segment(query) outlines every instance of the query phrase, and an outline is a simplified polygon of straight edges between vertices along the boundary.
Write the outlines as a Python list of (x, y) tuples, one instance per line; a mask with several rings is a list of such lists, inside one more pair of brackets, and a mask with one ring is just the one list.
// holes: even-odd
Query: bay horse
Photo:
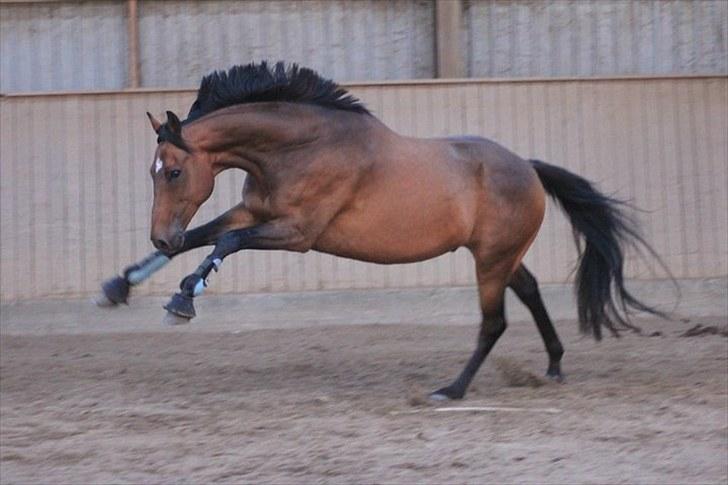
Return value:
[[(648, 247), (618, 201), (597, 191), (589, 181), (561, 168), (537, 160), (525, 160), (491, 140), (470, 136), (424, 139), (402, 136), (389, 129), (342, 87), (306, 68), (261, 62), (211, 73), (203, 78), (197, 96), (184, 122), (169, 110), (164, 124), (147, 112), (158, 142), (150, 172), (155, 187), (151, 219), (151, 241), (158, 251), (103, 284), (101, 304), (113, 305), (127, 301), (130, 287), (140, 283), (176, 255), (209, 244), (215, 247), (194, 272), (183, 279), (179, 290), (166, 306), (168, 323), (185, 323), (195, 316), (193, 298), (202, 294), (211, 271), (218, 270), (227, 256), (244, 249), (306, 251), (313, 250), (372, 263), (395, 264), (422, 261), (465, 246), (474, 256), (482, 320), (476, 348), (463, 371), (451, 384), (430, 394), (433, 399), (462, 399), (472, 379), (505, 328), (504, 289), (511, 288), (532, 313), (549, 357), (547, 376), (560, 381), (563, 348), (542, 301), (536, 280), (521, 261), (535, 238), (544, 217), (547, 194), (566, 212), (581, 243), (576, 283), (580, 329), (600, 340), (603, 326), (616, 334), (620, 328), (632, 328), (627, 309), (658, 313), (629, 294), (623, 282), (623, 245), (633, 243)], [(212, 193), (216, 175), (227, 169), (243, 169), (247, 174), (240, 203), (207, 224), (187, 231), (190, 220)]]

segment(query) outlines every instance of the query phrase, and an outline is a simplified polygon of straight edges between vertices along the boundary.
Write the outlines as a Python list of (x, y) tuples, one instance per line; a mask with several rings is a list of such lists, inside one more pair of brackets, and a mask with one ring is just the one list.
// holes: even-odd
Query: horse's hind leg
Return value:
[(547, 376), (560, 382), (563, 378), (561, 372), (560, 363), (564, 350), (553, 325), (549, 317), (545, 307), (538, 288), (538, 284), (535, 278), (522, 263), (514, 273), (511, 278), (508, 285), (516, 294), (521, 301), (525, 304), (532, 314), (541, 335), (549, 357), (549, 363), (547, 372)]
[(482, 321), (476, 348), (464, 369), (453, 383), (432, 393), (431, 398), (436, 400), (455, 399), (461, 399), (465, 394), (470, 383), (487, 356), (499, 338), (504, 332), (507, 326), (504, 313), (504, 296), (505, 288), (514, 262), (502, 262), (490, 268), (485, 264), (479, 262), (476, 267), (479, 295), (482, 314)]

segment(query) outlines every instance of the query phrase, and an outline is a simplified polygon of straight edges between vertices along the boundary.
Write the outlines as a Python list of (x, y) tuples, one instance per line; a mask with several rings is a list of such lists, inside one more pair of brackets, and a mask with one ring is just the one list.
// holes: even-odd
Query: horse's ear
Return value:
[(156, 134), (157, 133), (158, 134), (161, 127), (161, 124), (151, 113), (147, 112), (147, 115)]
[(181, 136), (181, 123), (178, 117), (171, 111), (167, 111), (167, 124), (171, 131), (175, 134)]

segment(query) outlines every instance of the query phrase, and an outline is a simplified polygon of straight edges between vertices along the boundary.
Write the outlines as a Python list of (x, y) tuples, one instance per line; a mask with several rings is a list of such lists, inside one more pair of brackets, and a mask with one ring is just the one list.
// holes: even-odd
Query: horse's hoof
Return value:
[(168, 311), (163, 318), (162, 323), (168, 326), (174, 326), (188, 324), (191, 319), (180, 316), (175, 314)]
[(114, 306), (122, 303), (126, 303), (130, 290), (130, 286), (126, 279), (120, 276), (116, 276), (104, 282), (102, 286), (103, 297), (97, 297), (95, 300), (97, 305), (104, 307)]
[(98, 307), (104, 308), (108, 308), (116, 306), (117, 304), (109, 299), (103, 292), (101, 292), (92, 298), (93, 303)]
[(561, 372), (560, 363), (556, 362), (553, 362), (549, 364), (546, 374), (546, 378), (553, 382), (560, 383), (564, 383), (564, 378)]
[(560, 384), (565, 382), (565, 380), (564, 376), (560, 373), (547, 373), (545, 377), (551, 381), (555, 383), (559, 383)]
[(462, 399), (465, 393), (461, 391), (449, 386), (438, 390), (430, 394), (429, 399), (435, 401), (446, 401), (453, 400)]
[(196, 315), (193, 303), (193, 298), (179, 293), (175, 293), (169, 303), (163, 307), (168, 311), (168, 312), (188, 320), (193, 319)]

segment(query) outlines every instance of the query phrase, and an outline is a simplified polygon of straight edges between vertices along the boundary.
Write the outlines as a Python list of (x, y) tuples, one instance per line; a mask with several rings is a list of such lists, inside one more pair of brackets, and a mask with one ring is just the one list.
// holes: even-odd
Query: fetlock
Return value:
[(199, 296), (203, 292), (207, 285), (204, 279), (199, 274), (194, 273), (185, 277), (180, 284), (180, 289), (182, 293), (186, 296), (190, 297)]

